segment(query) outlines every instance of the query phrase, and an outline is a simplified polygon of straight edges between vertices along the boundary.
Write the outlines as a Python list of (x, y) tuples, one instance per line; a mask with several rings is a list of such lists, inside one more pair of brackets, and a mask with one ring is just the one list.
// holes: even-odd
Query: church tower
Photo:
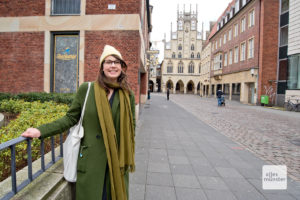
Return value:
[(166, 88), (170, 88), (173, 93), (188, 93), (197, 94), (197, 85), (199, 81), (197, 79), (197, 74), (199, 77), (200, 67), (200, 55), (202, 48), (202, 39), (201, 32), (198, 31), (198, 16), (197, 5), (195, 10), (193, 10), (191, 4), (189, 10), (186, 11), (185, 4), (180, 12), (179, 5), (177, 11), (177, 20), (176, 29), (177, 29), (174, 33), (173, 30), (172, 23), (171, 26), (170, 41), (165, 43), (164, 57), (164, 61), (162, 67), (162, 71), (163, 91), (166, 91)]

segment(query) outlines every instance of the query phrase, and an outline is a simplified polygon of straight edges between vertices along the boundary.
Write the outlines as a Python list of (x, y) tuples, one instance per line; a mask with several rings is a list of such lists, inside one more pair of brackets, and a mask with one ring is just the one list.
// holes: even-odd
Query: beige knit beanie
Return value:
[(105, 48), (104, 46), (103, 52), (100, 58), (100, 67), (102, 63), (107, 56), (114, 55), (116, 56), (124, 62), (122, 58), (121, 53), (113, 47), (109, 45), (105, 45)]

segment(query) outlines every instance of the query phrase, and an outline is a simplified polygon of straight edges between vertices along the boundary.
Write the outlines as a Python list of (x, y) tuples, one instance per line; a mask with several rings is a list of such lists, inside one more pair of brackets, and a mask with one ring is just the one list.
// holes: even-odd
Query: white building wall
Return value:
[(289, 24), (288, 43), (288, 55), (291, 55), (300, 53), (300, 10), (300, 1), (298, 0), (290, 0), (289, 9)]

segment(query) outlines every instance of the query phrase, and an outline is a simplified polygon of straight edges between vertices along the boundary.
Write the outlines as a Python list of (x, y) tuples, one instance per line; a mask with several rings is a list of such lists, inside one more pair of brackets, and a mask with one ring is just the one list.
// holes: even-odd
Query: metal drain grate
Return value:
[(290, 141), (291, 143), (295, 145), (300, 146), (300, 139), (297, 139)]

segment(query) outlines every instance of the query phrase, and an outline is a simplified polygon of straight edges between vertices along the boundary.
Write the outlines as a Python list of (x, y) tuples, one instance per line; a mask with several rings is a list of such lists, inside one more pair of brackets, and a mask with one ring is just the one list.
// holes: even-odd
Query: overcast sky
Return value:
[[(179, 10), (182, 11), (183, 9), (183, 5), (185, 5), (185, 10), (190, 12), (190, 5), (192, 5), (192, 11), (196, 11), (196, 3), (198, 6), (198, 31), (201, 31), (202, 27), (202, 21), (204, 24), (204, 31), (209, 30), (209, 21), (213, 21), (217, 20), (220, 15), (221, 15), (228, 5), (232, 0), (150, 0), (150, 5), (154, 6), (153, 7), (152, 18), (152, 24), (153, 28), (151, 34), (150, 32), (151, 41), (160, 41), (164, 39), (164, 35), (166, 32), (166, 38), (168, 42), (170, 38), (171, 21), (173, 25), (173, 31), (176, 30), (177, 10), (179, 4)], [(163, 57), (163, 49), (162, 44), (158, 44), (156, 48), (160, 50), (160, 62)]]

